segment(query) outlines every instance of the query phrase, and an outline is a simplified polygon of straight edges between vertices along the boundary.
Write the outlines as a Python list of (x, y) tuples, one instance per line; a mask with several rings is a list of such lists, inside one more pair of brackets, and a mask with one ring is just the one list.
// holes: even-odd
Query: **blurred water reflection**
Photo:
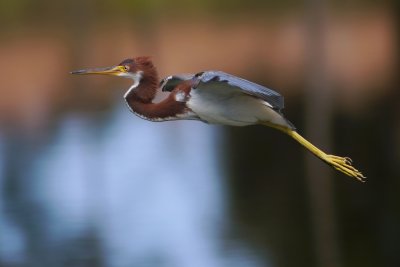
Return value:
[[(35, 157), (31, 157), (32, 163), (24, 166), (25, 170), (11, 178), (19, 181), (14, 186), (20, 192), (14, 196), (2, 194), (2, 200), (10, 209), (1, 208), (0, 224), (3, 233), (0, 239), (0, 261), (9, 266), (30, 263), (25, 266), (64, 266), (72, 261), (75, 266), (127, 266), (262, 266), (255, 256), (248, 255), (244, 244), (236, 243), (231, 247), (237, 255), (227, 255), (224, 251), (224, 238), (228, 224), (225, 220), (227, 213), (223, 183), (223, 170), (219, 161), (220, 129), (195, 122), (173, 122), (169, 124), (156, 124), (141, 120), (133, 116), (122, 106), (117, 109), (110, 119), (100, 125), (80, 116), (70, 115), (63, 120), (48, 143), (42, 146)], [(0, 157), (6, 158), (10, 156), (4, 147), (6, 141), (2, 140)], [(1, 175), (0, 185), (11, 184), (5, 176)]]

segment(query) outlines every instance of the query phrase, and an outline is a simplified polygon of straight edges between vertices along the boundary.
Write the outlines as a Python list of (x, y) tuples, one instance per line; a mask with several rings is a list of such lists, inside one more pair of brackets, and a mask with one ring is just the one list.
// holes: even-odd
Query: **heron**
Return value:
[[(143, 119), (155, 122), (178, 120), (197, 120), (207, 123), (234, 126), (262, 125), (274, 128), (288, 135), (321, 160), (335, 169), (362, 182), (367, 178), (362, 173), (352, 166), (352, 160), (348, 157), (343, 157), (327, 154), (300, 135), (293, 124), (285, 118), (282, 112), (284, 105), (284, 97), (276, 91), (236, 76), (220, 71), (204, 71), (194, 74), (183, 74), (168, 76), (160, 81), (157, 70), (150, 57), (144, 56), (125, 59), (117, 65), (109, 67), (84, 69), (70, 72), (79, 75), (93, 74), (112, 75), (131, 79), (133, 83), (125, 93), (124, 98), (131, 112)], [(159, 89), (170, 94), (158, 102), (154, 102), (156, 94)]]

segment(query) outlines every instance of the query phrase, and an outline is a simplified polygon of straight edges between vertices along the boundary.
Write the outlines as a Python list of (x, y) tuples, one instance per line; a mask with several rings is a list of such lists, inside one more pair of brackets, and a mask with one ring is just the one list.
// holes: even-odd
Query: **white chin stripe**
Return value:
[(143, 71), (139, 71), (135, 73), (122, 73), (118, 74), (118, 76), (132, 79), (134, 82), (125, 94), (124, 97), (126, 97), (131, 91), (132, 90), (136, 88), (139, 84), (143, 76)]

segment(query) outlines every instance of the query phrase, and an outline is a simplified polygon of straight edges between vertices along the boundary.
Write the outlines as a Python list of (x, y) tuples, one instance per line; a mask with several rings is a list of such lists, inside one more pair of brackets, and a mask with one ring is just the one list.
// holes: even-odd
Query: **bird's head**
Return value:
[(70, 72), (73, 74), (77, 74), (81, 75), (94, 74), (110, 75), (128, 78), (132, 79), (134, 82), (134, 87), (136, 87), (145, 76), (157, 76), (156, 71), (149, 57), (135, 57), (137, 58), (126, 59), (117, 65), (109, 67), (98, 68), (84, 69)]

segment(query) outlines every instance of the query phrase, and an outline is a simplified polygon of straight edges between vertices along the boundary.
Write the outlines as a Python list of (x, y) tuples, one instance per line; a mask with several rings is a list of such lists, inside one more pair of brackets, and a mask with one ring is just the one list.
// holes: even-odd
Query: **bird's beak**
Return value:
[(127, 72), (123, 66), (111, 66), (113, 67), (98, 68), (86, 69), (73, 71), (69, 73), (74, 74), (78, 74), (82, 75), (93, 74), (114, 75), (118, 76), (119, 75)]

